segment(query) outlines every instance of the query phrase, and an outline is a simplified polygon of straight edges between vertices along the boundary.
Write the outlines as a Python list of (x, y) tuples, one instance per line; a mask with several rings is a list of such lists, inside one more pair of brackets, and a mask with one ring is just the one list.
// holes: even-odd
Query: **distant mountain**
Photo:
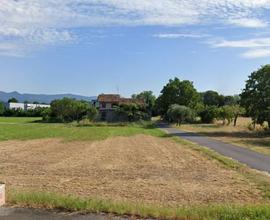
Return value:
[(23, 102), (27, 101), (31, 103), (32, 102), (47, 103), (48, 105), (52, 101), (56, 99), (60, 99), (65, 97), (72, 98), (80, 100), (90, 101), (97, 98), (94, 96), (89, 96), (91, 97), (78, 95), (70, 94), (57, 94), (53, 95), (37, 94), (21, 94), (15, 91), (16, 92), (5, 93), (7, 92), (1, 92), (0, 90), (0, 101), (6, 102), (11, 98), (16, 98), (19, 102)]

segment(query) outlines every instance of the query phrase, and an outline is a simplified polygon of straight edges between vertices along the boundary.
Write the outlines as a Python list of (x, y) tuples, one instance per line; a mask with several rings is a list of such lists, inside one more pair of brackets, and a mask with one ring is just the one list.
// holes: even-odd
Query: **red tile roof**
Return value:
[(118, 102), (116, 103), (120, 102), (120, 95), (114, 94), (102, 94), (98, 96), (98, 101), (101, 102)]
[(125, 98), (121, 98), (120, 95), (116, 94), (102, 94), (98, 96), (98, 102), (109, 103), (122, 104), (131, 104), (144, 105), (145, 103), (143, 99), (139, 99)]

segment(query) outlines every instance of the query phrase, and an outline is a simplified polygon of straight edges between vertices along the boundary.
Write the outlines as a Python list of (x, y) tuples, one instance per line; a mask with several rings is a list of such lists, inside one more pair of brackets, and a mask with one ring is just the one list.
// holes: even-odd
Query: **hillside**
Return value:
[(70, 94), (55, 94), (51, 95), (41, 94), (22, 94), (15, 91), (9, 93), (0, 91), (0, 101), (6, 102), (11, 98), (15, 98), (20, 102), (28, 101), (29, 102), (33, 102), (48, 103), (48, 104), (52, 101), (56, 99), (60, 99), (64, 97), (73, 98), (80, 100), (92, 101), (90, 100), (97, 98), (94, 96), (85, 96)]

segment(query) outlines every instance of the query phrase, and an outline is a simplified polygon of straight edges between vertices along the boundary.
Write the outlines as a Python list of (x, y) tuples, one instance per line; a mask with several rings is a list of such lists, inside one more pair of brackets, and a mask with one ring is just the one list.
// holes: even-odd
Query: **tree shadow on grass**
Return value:
[(254, 140), (245, 140), (241, 142), (245, 144), (257, 146), (265, 148), (270, 148), (270, 138), (269, 140), (261, 139), (254, 139), (256, 140), (252, 139)]
[(245, 131), (237, 132), (238, 131), (230, 132), (217, 131), (213, 132), (196, 132), (196, 134), (205, 136), (214, 137), (224, 137), (241, 138), (261, 138), (270, 137), (270, 133), (268, 132), (243, 132)]

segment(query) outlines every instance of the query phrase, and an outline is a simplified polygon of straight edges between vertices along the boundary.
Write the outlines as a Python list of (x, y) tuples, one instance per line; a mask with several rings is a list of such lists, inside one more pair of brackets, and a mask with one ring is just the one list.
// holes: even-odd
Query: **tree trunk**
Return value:
[(236, 127), (237, 123), (238, 116), (237, 115), (234, 119), (234, 127)]

